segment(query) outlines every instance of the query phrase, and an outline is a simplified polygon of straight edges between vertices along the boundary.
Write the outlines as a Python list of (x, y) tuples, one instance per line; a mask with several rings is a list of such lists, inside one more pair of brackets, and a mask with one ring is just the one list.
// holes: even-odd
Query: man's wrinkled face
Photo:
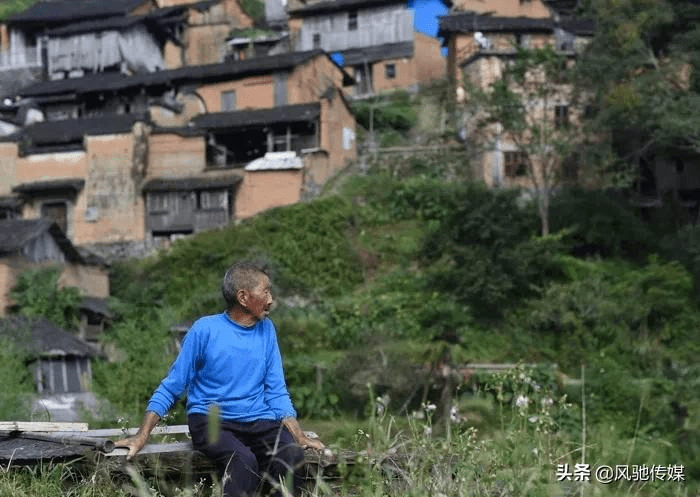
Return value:
[(256, 286), (250, 291), (246, 292), (247, 296), (245, 307), (252, 316), (258, 320), (262, 320), (268, 317), (273, 301), (271, 290), (271, 282), (267, 275), (261, 273), (258, 277)]

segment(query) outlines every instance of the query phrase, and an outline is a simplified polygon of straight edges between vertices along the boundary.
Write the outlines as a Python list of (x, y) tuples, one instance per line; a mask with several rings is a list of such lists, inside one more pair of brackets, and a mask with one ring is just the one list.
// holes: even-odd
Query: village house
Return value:
[(0, 315), (4, 315), (13, 305), (10, 295), (21, 273), (27, 270), (48, 267), (60, 267), (60, 273), (58, 283), (60, 287), (75, 287), (86, 301), (82, 307), (91, 313), (89, 318), (92, 324), (107, 317), (104, 299), (109, 298), (109, 280), (106, 265), (103, 260), (83, 250), (78, 250), (65, 235), (58, 225), (50, 219), (10, 219), (0, 220)]
[(225, 42), (231, 30), (252, 27), (252, 21), (242, 10), (236, 0), (204, 0), (197, 2), (185, 2), (178, 0), (115, 0), (108, 2), (97, 2), (85, 0), (56, 0), (48, 2), (39, 2), (20, 13), (11, 16), (0, 28), (0, 94), (10, 94), (22, 86), (37, 80), (81, 77), (86, 74), (113, 71), (129, 74), (176, 68), (184, 66), (221, 62), (226, 52)]
[[(454, 12), (440, 18), (439, 35), (443, 37), (448, 48), (448, 74), (457, 104), (464, 104), (467, 97), (466, 84), (483, 89), (489, 88), (500, 79), (520, 48), (537, 49), (549, 46), (564, 57), (567, 65), (574, 64), (576, 56), (585, 48), (587, 42), (593, 35), (595, 26), (592, 21), (572, 19), (556, 21), (552, 16), (543, 16), (547, 8), (542, 4), (533, 0), (532, 5), (522, 6), (523, 2), (508, 2), (516, 13), (525, 8), (532, 10), (531, 17), (522, 16), (516, 17), (466, 12)], [(491, 143), (475, 154), (472, 164), (476, 175), (490, 186), (516, 186), (531, 187), (532, 178), (528, 177), (528, 169), (531, 159), (519, 145), (505, 134), (501, 135), (495, 132)], [(532, 118), (545, 122), (553, 129), (562, 129), (581, 120), (584, 110), (570, 105), (571, 87), (566, 84), (550, 84), (553, 93), (537, 102), (522, 102)], [(576, 178), (575, 163), (566, 164), (559, 176)], [(535, 172), (540, 178), (548, 172), (538, 170), (538, 164), (531, 164)], [(466, 124), (461, 132), (466, 136), (474, 131)], [(469, 121), (466, 108), (462, 122)], [(467, 6), (466, 1), (458, 5)], [(502, 12), (509, 12), (504, 6)], [(494, 8), (501, 4), (495, 2)]]
[(90, 389), (92, 376), (91, 361), (99, 355), (94, 349), (72, 334), (60, 328), (45, 318), (32, 318), (16, 315), (0, 319), (0, 339), (10, 341), (26, 359), (27, 367), (32, 376), (36, 389), (36, 395), (32, 400), (30, 408), (32, 419), (43, 419), (54, 422), (72, 422), (80, 420), (87, 412), (96, 412), (98, 401)]
[(320, 48), (330, 53), (337, 53), (343, 64), (355, 79), (354, 95), (359, 96), (398, 89), (413, 90), (419, 85), (443, 78), (445, 74), (445, 61), (440, 52), (440, 42), (436, 39), (414, 30), (413, 24), (414, 12), (406, 7), (406, 2), (401, 0), (331, 0), (313, 2), (289, 1), (287, 6), (289, 42), (292, 49), (301, 51)]
[(114, 251), (145, 251), (173, 238), (224, 225), (233, 220), (242, 219), (270, 207), (292, 203), (310, 194), (356, 156), (355, 122), (341, 89), (353, 80), (322, 51), (317, 50), (138, 74), (104, 73), (75, 78), (41, 82), (22, 89), (17, 96), (20, 103), (29, 101), (46, 118), (0, 139), (0, 209), (5, 217), (53, 217), (74, 244), (114, 255)]

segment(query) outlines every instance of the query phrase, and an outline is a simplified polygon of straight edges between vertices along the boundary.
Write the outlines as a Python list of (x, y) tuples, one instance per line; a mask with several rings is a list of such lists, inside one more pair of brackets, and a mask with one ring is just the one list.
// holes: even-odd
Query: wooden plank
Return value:
[[(92, 437), (122, 437), (135, 435), (139, 428), (130, 428), (125, 430), (123, 429), (115, 428), (113, 429), (98, 429), (88, 430), (81, 434)], [(151, 435), (166, 435), (188, 434), (189, 430), (187, 425), (173, 425), (171, 426), (155, 427), (151, 433)], [(73, 434), (70, 432), (62, 432), (61, 434), (69, 435)]]
[(33, 422), (11, 421), (0, 421), (0, 431), (42, 432), (54, 432), (59, 431), (82, 432), (86, 432), (88, 429), (88, 423), (67, 423), (45, 422)]
[[(138, 455), (174, 453), (191, 452), (193, 451), (191, 442), (188, 441), (184, 442), (176, 442), (161, 444), (149, 444), (145, 445)], [(128, 453), (128, 448), (116, 447), (110, 452), (104, 455), (108, 457), (121, 456), (126, 456)]]

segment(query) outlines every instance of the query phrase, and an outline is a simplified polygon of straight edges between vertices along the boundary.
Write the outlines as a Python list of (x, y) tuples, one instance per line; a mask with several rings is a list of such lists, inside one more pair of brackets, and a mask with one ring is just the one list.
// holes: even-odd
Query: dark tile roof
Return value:
[(113, 317), (112, 316), (108, 308), (108, 301), (107, 299), (92, 297), (84, 297), (80, 305), (80, 309), (109, 318)]
[(0, 196), (0, 208), (16, 209), (22, 206), (22, 200), (17, 197), (13, 196)]
[(315, 103), (299, 104), (276, 107), (268, 109), (260, 109), (213, 113), (206, 114), (193, 118), (191, 121), (194, 126), (198, 128), (208, 129), (225, 128), (235, 128), (253, 125), (261, 125), (273, 123), (302, 122), (316, 120), (320, 115), (320, 103)]
[(406, 0), (327, 0), (297, 8), (288, 10), (289, 14), (294, 15), (302, 16), (322, 14), (333, 12), (344, 11), (365, 8), (369, 8), (392, 4), (406, 5)]
[(12, 188), (12, 191), (19, 194), (28, 195), (39, 192), (55, 191), (60, 190), (71, 190), (76, 193), (82, 190), (85, 184), (85, 180), (80, 178), (63, 178), (65, 179), (48, 180), (23, 183)]
[(81, 256), (56, 223), (47, 219), (14, 219), (10, 220), (0, 220), (0, 254), (13, 254), (18, 252), (29, 242), (44, 233), (48, 231), (53, 237), (66, 256), (68, 260), (76, 262), (82, 262)]
[(30, 23), (42, 24), (46, 25), (58, 23), (125, 15), (144, 4), (151, 4), (151, 0), (54, 0), (50, 1), (40, 1), (22, 12), (9, 16), (7, 20), (7, 24)]
[(595, 33), (596, 25), (596, 21), (591, 19), (568, 19), (560, 22), (559, 27), (566, 31), (575, 35), (584, 36), (593, 36)]
[(482, 32), (543, 32), (552, 32), (555, 27), (555, 22), (550, 18), (539, 19), (524, 17), (498, 17), (494, 16), (477, 14), (472, 12), (460, 12), (439, 17), (439, 29), (438, 36), (441, 37), (450, 32), (469, 33), (481, 31)]
[(144, 192), (169, 191), (185, 191), (211, 189), (228, 188), (234, 186), (242, 181), (243, 177), (243, 172), (234, 171), (230, 174), (222, 176), (202, 176), (179, 178), (155, 178), (146, 182), (142, 188)]
[(29, 153), (43, 146), (68, 144), (75, 143), (81, 145), (85, 135), (94, 136), (130, 132), (134, 124), (139, 121), (145, 121), (147, 118), (146, 114), (138, 113), (136, 114), (124, 114), (90, 118), (68, 119), (64, 120), (39, 122), (26, 127), (14, 134), (3, 138), (4, 141), (21, 141), (25, 140), (28, 144), (27, 149)]
[(166, 21), (186, 21), (186, 14), (187, 6), (176, 6), (156, 9), (146, 14), (129, 16), (120, 16), (76, 22), (71, 23), (66, 25), (47, 30), (44, 34), (48, 36), (65, 36), (88, 32), (95, 32), (107, 30), (120, 30), (128, 28), (140, 23), (148, 25), (156, 24)]
[(31, 318), (19, 315), (15, 315), (0, 320), (0, 337), (10, 340), (22, 350), (29, 353), (31, 358), (54, 356), (68, 356), (93, 357), (97, 354), (89, 345), (70, 333), (57, 326), (46, 318), (38, 317)]
[(370, 63), (382, 60), (393, 59), (407, 57), (413, 57), (414, 53), (414, 43), (411, 41), (360, 48), (355, 48), (347, 50), (341, 52), (346, 66), (361, 64), (365, 62)]
[(117, 91), (133, 88), (161, 86), (166, 87), (179, 84), (213, 82), (233, 79), (256, 74), (267, 74), (275, 71), (290, 69), (315, 57), (328, 54), (319, 49), (302, 52), (293, 52), (253, 58), (239, 61), (229, 61), (222, 63), (193, 66), (147, 73), (141, 73), (129, 76), (118, 73), (104, 73), (78, 78), (41, 82), (22, 89), (18, 94), (23, 97), (38, 97), (62, 94), (81, 94), (94, 92)]
[(550, 18), (539, 19), (524, 17), (500, 17), (469, 12), (461, 12), (439, 17), (439, 27), (438, 36), (443, 37), (448, 33), (498, 32), (553, 32), (557, 27), (573, 33), (583, 35), (592, 34), (595, 27), (595, 21), (580, 19), (571, 19), (558, 23)]

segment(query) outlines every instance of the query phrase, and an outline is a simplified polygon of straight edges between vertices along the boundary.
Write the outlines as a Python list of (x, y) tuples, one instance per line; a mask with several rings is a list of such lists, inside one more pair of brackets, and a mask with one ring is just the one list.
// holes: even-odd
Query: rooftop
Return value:
[(226, 128), (235, 128), (253, 125), (262, 125), (274, 123), (295, 122), (311, 121), (317, 119), (320, 115), (320, 103), (316, 103), (299, 104), (276, 107), (268, 109), (260, 109), (213, 113), (206, 114), (193, 118), (192, 122), (195, 127), (207, 129)]
[(61, 230), (56, 223), (47, 219), (34, 219), (30, 220), (24, 219), (0, 220), (0, 254), (13, 254), (22, 250), (27, 244), (47, 231), (51, 234), (68, 259), (77, 262), (82, 262), (82, 258), (70, 241)]
[[(276, 55), (258, 57), (237, 61), (228, 61), (221, 63), (193, 66), (147, 73), (141, 73), (129, 76), (118, 73), (104, 73), (78, 78), (40, 82), (22, 89), (18, 94), (23, 97), (42, 97), (60, 95), (69, 96), (79, 94), (126, 90), (158, 86), (166, 88), (180, 84), (212, 82), (259, 74), (266, 74), (275, 71), (293, 68), (315, 57), (328, 55), (320, 49), (310, 51), (285, 53)], [(343, 70), (344, 84), (351, 84), (353, 80)]]
[(7, 20), (7, 24), (29, 23), (47, 25), (60, 23), (127, 15), (142, 5), (151, 5), (151, 0), (54, 0), (50, 1), (39, 1), (24, 11), (10, 16)]

